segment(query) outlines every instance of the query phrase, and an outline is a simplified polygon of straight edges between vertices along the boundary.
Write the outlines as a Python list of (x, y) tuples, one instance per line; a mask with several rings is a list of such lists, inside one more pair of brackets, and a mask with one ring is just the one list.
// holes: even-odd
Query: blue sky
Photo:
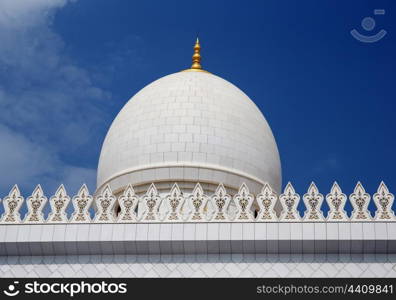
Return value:
[[(165, 75), (176, 72), (189, 66), (194, 40), (198, 32), (202, 45), (203, 65), (207, 70), (228, 80), (243, 90), (259, 107), (270, 124), (278, 144), (283, 168), (283, 186), (290, 180), (301, 195), (313, 180), (325, 195), (335, 179), (348, 195), (359, 179), (369, 193), (373, 193), (383, 179), (391, 191), (396, 191), (395, 86), (396, 59), (395, 24), (396, 4), (391, 1), (206, 1), (52, 0), (1, 0), (0, 5), (0, 106), (2, 113), (0, 120), (0, 189), (2, 198), (14, 183), (18, 183), (26, 196), (40, 182), (49, 196), (61, 182), (73, 194), (84, 181), (94, 190), (98, 157), (103, 139), (114, 117), (130, 97), (147, 84)], [(384, 28), (388, 33), (382, 40), (371, 44), (359, 42), (349, 34), (353, 28), (365, 33), (361, 26), (362, 19), (369, 16), (376, 20), (372, 34)], [(373, 9), (385, 8), (386, 14), (373, 16)]]

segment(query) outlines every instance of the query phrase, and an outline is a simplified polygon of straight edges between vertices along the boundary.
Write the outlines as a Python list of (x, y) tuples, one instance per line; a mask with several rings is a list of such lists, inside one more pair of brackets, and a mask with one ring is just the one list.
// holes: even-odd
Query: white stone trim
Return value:
[[(53, 224), (49, 225), (29, 224), (14, 225), (10, 224), (2, 225), (3, 237), (0, 243), (0, 256), (25, 255), (48, 255), (143, 254), (198, 254), (233, 253), (256, 254), (283, 253), (326, 254), (351, 253), (361, 254), (368, 253), (391, 253), (396, 254), (396, 222), (347, 222), (327, 223), (309, 222), (303, 223), (299, 222), (290, 222), (267, 223), (259, 222), (246, 222), (242, 223), (226, 222), (194, 223), (194, 230), (189, 229), (192, 224), (185, 222), (176, 223), (158, 222), (130, 224), (123, 223), (101, 224)], [(231, 247), (223, 247), (226, 243)], [(206, 231), (206, 237), (201, 234)]]
[(154, 278), (189, 278), (193, 277), (206, 278), (236, 278), (240, 277), (271, 278), (309, 278), (316, 277), (333, 279), (338, 277), (373, 278), (396, 278), (395, 254), (348, 254), (265, 254), (261, 255), (249, 254), (166, 255), (81, 255), (65, 256), (61, 255), (51, 256), (24, 256), (0, 257), (0, 277), (13, 278), (13, 277), (22, 278), (28, 277), (37, 278), (43, 277), (66, 278), (74, 277), (79, 278), (109, 278), (141, 278), (145, 277)]
[[(136, 168), (130, 168), (123, 171), (115, 174), (111, 177), (105, 180), (97, 189), (99, 191), (105, 186), (115, 179), (122, 176), (132, 173), (137, 172), (154, 169), (167, 168), (177, 168), (181, 167), (186, 168), (193, 168), (206, 169), (216, 171), (220, 171), (236, 175), (254, 181), (260, 185), (264, 185), (264, 181), (263, 181), (256, 177), (239, 170), (223, 167), (218, 165), (201, 163), (197, 164), (186, 162), (174, 162), (172, 163), (163, 163), (146, 165), (140, 166)], [(150, 181), (144, 181), (143, 183), (146, 183)], [(137, 183), (139, 186), (141, 183)]]

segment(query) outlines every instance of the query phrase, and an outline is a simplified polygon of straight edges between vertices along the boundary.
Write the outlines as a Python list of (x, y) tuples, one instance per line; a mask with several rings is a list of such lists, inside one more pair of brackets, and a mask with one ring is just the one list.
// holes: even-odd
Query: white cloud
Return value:
[(67, 0), (2, 0), (0, 3), (0, 24), (3, 26), (17, 28), (21, 28), (49, 21), (48, 16), (54, 13), (54, 9), (62, 7), (69, 1)]
[(53, 30), (52, 23), (56, 11), (71, 1), (63, 0), (0, 0), (0, 108), (2, 115), (0, 122), (0, 186), (2, 195), (15, 183), (30, 189), (35, 184), (40, 183), (52, 190), (61, 182), (68, 184), (73, 191), (85, 181), (94, 189), (95, 168), (83, 166), (79, 163), (98, 149), (99, 132), (103, 132), (103, 119), (107, 117), (101, 107), (110, 96), (109, 92), (96, 85), (88, 71), (78, 65), (66, 54), (63, 39)]
[[(0, 185), (1, 190), (6, 191), (16, 183), (20, 183), (23, 188), (28, 191), (33, 190), (34, 186), (40, 183), (43, 184), (53, 192), (56, 187), (62, 183), (68, 187), (71, 192), (75, 193), (83, 183), (87, 183), (89, 186), (94, 187), (95, 181), (96, 171), (91, 169), (71, 166), (69, 166), (61, 162), (56, 154), (48, 150), (45, 146), (36, 144), (21, 134), (11, 130), (3, 125), (0, 125), (0, 137), (1, 141), (0, 154), (0, 170), (2, 170)], [(42, 182), (37, 181), (42, 180)]]

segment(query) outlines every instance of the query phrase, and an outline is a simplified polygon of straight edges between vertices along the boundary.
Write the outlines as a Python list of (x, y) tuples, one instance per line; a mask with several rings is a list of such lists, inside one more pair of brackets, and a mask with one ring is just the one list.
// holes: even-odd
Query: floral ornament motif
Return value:
[(277, 217), (274, 208), (275, 205), (277, 200), (277, 196), (268, 183), (265, 183), (260, 194), (257, 195), (257, 201), (260, 209), (256, 220), (260, 222), (260, 221), (269, 222), (273, 222), (277, 221)]
[(113, 194), (111, 189), (109, 185), (107, 185), (104, 189), (101, 193), (101, 194), (96, 197), (95, 202), (97, 209), (96, 216), (95, 214), (94, 222), (105, 223), (114, 221), (115, 217), (113, 208), (117, 199), (116, 198)]
[(298, 213), (297, 208), (300, 198), (300, 197), (295, 191), (291, 183), (289, 182), (286, 186), (283, 193), (280, 195), (279, 199), (282, 205), (283, 209), (280, 218), (281, 221), (297, 221), (301, 220), (301, 219)]
[(65, 213), (66, 208), (70, 201), (70, 197), (67, 194), (64, 185), (62, 184), (57, 190), (54, 196), (51, 197), (49, 201), (50, 203), (51, 209), (51, 213), (49, 214), (47, 222), (52, 223), (63, 222), (67, 222), (68, 220), (66, 212)]
[(14, 185), (10, 192), (8, 196), (6, 196), (3, 200), (5, 213), (4, 211), (4, 217), (2, 218), (2, 222), (7, 223), (20, 223), (21, 221), (19, 210), (22, 205), (24, 198), (21, 196), (20, 191), (17, 185)]
[(227, 194), (226, 190), (223, 184), (220, 184), (217, 188), (214, 195), (211, 198), (212, 203), (215, 209), (214, 216), (211, 221), (216, 222), (226, 222), (230, 221), (228, 214), (228, 208), (231, 200), (231, 196)]
[(145, 196), (143, 196), (142, 203), (144, 207), (144, 211), (142, 217), (142, 221), (151, 222), (158, 222), (160, 221), (158, 217), (158, 209), (161, 203), (161, 197), (160, 197), (156, 188), (154, 184), (151, 184)]
[(373, 195), (373, 199), (377, 207), (376, 215), (375, 216), (375, 220), (380, 221), (394, 220), (394, 214), (392, 211), (392, 207), (391, 209), (394, 199), (394, 194), (390, 193), (387, 187), (383, 181), (382, 181), (379, 186), (376, 193)]
[(136, 207), (139, 202), (139, 198), (135, 193), (134, 188), (130, 185), (129, 184), (125, 190), (124, 190), (123, 194), (118, 200), (120, 207), (120, 212), (118, 218), (118, 222), (136, 222), (137, 220), (136, 214), (135, 211)]
[(253, 216), (251, 211), (251, 207), (253, 203), (254, 197), (249, 191), (248, 186), (244, 183), (243, 183), (240, 188), (237, 194), (234, 195), (234, 203), (236, 204), (237, 210), (236, 216), (234, 220), (237, 221), (254, 221), (254, 216)]
[(183, 194), (177, 184), (176, 182), (171, 189), (170, 194), (166, 196), (165, 200), (167, 207), (167, 212), (165, 217), (165, 221), (168, 222), (178, 222), (183, 221), (182, 219), (180, 210), (184, 202), (184, 199)]
[(324, 220), (324, 218), (321, 211), (321, 206), (324, 198), (322, 194), (319, 191), (316, 185), (312, 182), (309, 187), (307, 193), (303, 195), (303, 200), (305, 205), (308, 209), (304, 216), (304, 220), (313, 221), (320, 221)]
[(33, 223), (44, 222), (44, 216), (42, 210), (45, 205), (48, 199), (44, 196), (43, 191), (40, 185), (37, 185), (37, 186), (34, 190), (31, 196), (28, 197), (26, 201), (27, 203), (28, 211), (26, 216), (25, 217), (24, 222), (27, 223)]
[(351, 203), (353, 207), (353, 210), (351, 220), (354, 221), (370, 221), (371, 217), (368, 211), (368, 207), (370, 199), (370, 195), (369, 194), (365, 192), (365, 190), (360, 182), (358, 182), (355, 188), (353, 193), (350, 196)]
[(342, 191), (337, 182), (334, 182), (334, 183), (329, 194), (326, 195), (326, 200), (330, 208), (327, 219), (329, 221), (347, 221), (349, 220), (344, 209), (345, 204), (347, 199), (347, 197)]
[(77, 223), (87, 223), (91, 222), (91, 219), (89, 215), (89, 211), (88, 211), (92, 203), (93, 199), (93, 198), (89, 193), (87, 186), (84, 184), (80, 189), (77, 195), (73, 197), (72, 201), (74, 210), (70, 222)]
[(195, 222), (207, 221), (206, 220), (204, 210), (206, 206), (208, 199), (208, 198), (204, 193), (203, 189), (199, 183), (197, 183), (191, 195), (187, 198), (188, 203), (191, 213), (189, 214), (188, 221)]

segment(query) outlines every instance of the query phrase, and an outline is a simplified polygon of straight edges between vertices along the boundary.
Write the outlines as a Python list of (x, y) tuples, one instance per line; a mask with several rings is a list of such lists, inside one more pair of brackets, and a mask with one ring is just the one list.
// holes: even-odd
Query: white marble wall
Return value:
[(326, 277), (330, 278), (339, 277), (396, 277), (396, 255), (367, 254), (363, 255), (309, 254), (260, 255), (224, 254), (222, 255), (95, 255), (71, 256), (18, 256), (0, 257), (0, 277), (134, 277), (200, 277), (204, 278), (221, 277)]

